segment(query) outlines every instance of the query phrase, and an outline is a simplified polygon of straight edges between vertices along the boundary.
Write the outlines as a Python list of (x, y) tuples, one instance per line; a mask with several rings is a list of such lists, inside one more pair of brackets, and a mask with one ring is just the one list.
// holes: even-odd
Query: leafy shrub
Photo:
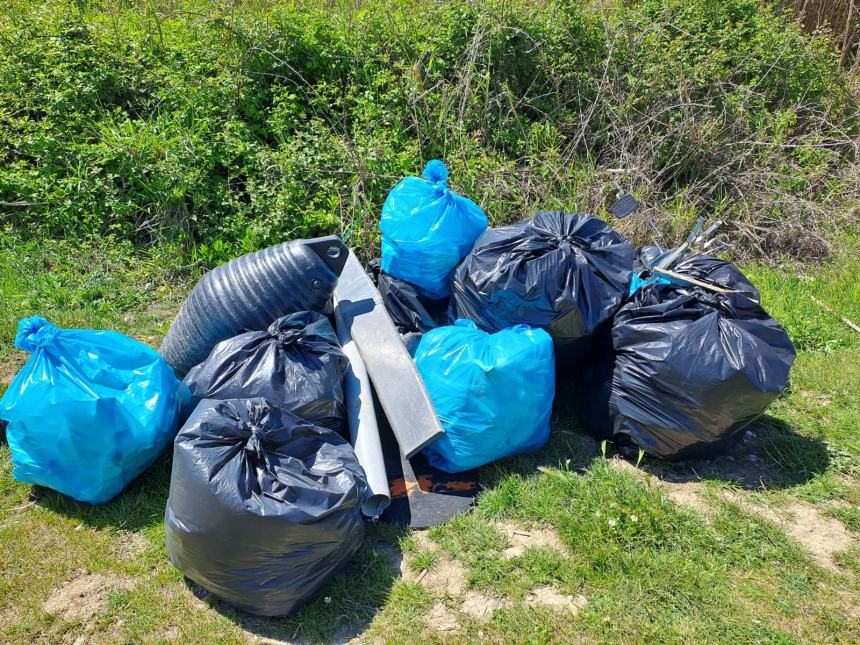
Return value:
[[(646, 213), (665, 227), (667, 242), (683, 234), (695, 215), (718, 215), (738, 228), (738, 240), (757, 253), (809, 253), (796, 237), (826, 234), (857, 199), (857, 105), (826, 38), (806, 38), (788, 20), (754, 0), (675, 0), (582, 4), (568, 0), (497, 2), (271, 2), (230, 9), (215, 1), (108, 2), (13, 0), (0, 27), (0, 212), (16, 226), (72, 238), (110, 234), (144, 245), (167, 238), (196, 250), (193, 257), (207, 264), (288, 238), (337, 232), (368, 253), (377, 245), (376, 220), (387, 190), (404, 174), (418, 173), (428, 158), (445, 157), (455, 186), (479, 201), (496, 224), (519, 219), (541, 206), (602, 211), (611, 197), (605, 189), (617, 176), (646, 203)], [(645, 232), (641, 221), (623, 224), (634, 235)]]

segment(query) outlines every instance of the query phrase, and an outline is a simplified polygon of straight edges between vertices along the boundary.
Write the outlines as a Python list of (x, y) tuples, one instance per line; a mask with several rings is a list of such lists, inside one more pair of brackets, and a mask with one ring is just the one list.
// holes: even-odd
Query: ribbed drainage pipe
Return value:
[(217, 343), (246, 330), (262, 330), (280, 316), (299, 311), (322, 311), (331, 296), (348, 255), (348, 250), (338, 237), (328, 237), (288, 242), (239, 257), (208, 272), (192, 290), (169, 329), (159, 351), (180, 378), (194, 366), (203, 361)]

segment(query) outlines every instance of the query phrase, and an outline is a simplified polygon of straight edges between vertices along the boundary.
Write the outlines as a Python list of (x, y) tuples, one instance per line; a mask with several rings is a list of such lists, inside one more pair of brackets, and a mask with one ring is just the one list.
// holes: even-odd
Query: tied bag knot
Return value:
[(432, 160), (427, 163), (422, 173), (423, 178), (435, 184), (437, 188), (444, 189), (447, 193), (447, 179), (449, 175), (449, 171), (445, 165), (441, 160), (435, 159), (437, 160)]
[(294, 344), (300, 341), (303, 336), (303, 329), (290, 328), (288, 329), (279, 329), (275, 331), (273, 335), (282, 346), (286, 347)]
[(38, 315), (35, 315), (24, 319), (19, 322), (18, 330), (15, 340), (15, 346), (20, 349), (32, 353), (41, 347), (45, 347), (52, 343), (59, 332), (60, 328)]
[(243, 421), (240, 426), (242, 431), (249, 433), (249, 437), (245, 443), (244, 452), (258, 464), (267, 464), (266, 452), (263, 445), (264, 437), (264, 432), (261, 427), (251, 422)]

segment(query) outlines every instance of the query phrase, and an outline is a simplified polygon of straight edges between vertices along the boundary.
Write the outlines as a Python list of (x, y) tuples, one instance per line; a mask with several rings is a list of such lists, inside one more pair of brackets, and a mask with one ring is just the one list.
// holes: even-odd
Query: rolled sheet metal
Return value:
[(337, 334), (344, 353), (349, 360), (349, 366), (344, 377), (344, 386), (350, 438), (358, 460), (365, 472), (370, 493), (362, 504), (362, 512), (369, 517), (378, 517), (388, 507), (391, 501), (388, 477), (387, 475), (374, 405), (371, 383), (361, 356), (350, 334), (348, 326), (336, 310), (336, 322)]
[(401, 454), (406, 458), (410, 458), (444, 433), (443, 429), (418, 371), (383, 304), (381, 296), (355, 255), (350, 251), (334, 292), (336, 315), (341, 326), (348, 330), (360, 354), (381, 405), (400, 447)]

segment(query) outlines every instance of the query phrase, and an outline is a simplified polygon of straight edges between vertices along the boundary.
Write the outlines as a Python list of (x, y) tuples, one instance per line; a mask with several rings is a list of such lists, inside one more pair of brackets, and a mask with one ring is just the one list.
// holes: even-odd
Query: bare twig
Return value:
[(837, 317), (850, 328), (860, 334), (860, 326), (859, 326), (846, 317), (841, 315), (826, 304), (815, 297), (810, 295), (810, 299), (821, 308), (831, 314)]

